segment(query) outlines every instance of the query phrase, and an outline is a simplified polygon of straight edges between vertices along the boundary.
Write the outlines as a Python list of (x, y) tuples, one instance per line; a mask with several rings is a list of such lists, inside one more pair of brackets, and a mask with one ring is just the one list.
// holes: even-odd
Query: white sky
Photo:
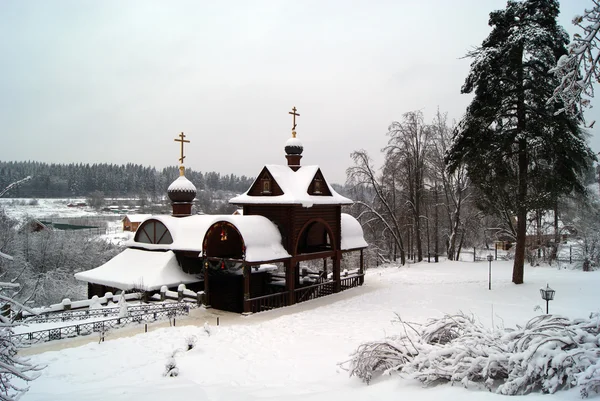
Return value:
[[(460, 58), (488, 35), (488, 12), (505, 7), (505, 0), (290, 1), (78, 1), (27, 1), (5, 0), (0, 3), (0, 131), (3, 137), (0, 160), (33, 160), (50, 162), (133, 163), (162, 167), (177, 164), (180, 146), (172, 140), (183, 130), (192, 142), (186, 149), (186, 165), (197, 170), (256, 176), (264, 164), (285, 164), (283, 146), (290, 135), (292, 106), (298, 107), (298, 135), (305, 147), (302, 164), (319, 164), (327, 180), (343, 184), (352, 150), (364, 148), (379, 162), (379, 151), (386, 143), (387, 126), (405, 112), (420, 109), (430, 121), (438, 107), (458, 121), (471, 99), (459, 91), (469, 70), (470, 60)], [(560, 22), (572, 34), (571, 18), (592, 4), (591, 0), (564, 0)], [(600, 152), (600, 138), (591, 137), (592, 149)], [(591, 111), (587, 113), (588, 120), (597, 119)]]

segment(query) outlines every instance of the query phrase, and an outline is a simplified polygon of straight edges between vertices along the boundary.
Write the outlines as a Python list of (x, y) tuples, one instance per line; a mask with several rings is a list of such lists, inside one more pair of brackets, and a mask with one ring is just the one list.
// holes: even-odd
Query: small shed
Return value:
[(136, 232), (140, 224), (147, 219), (151, 217), (151, 214), (129, 214), (124, 217), (122, 221), (123, 225), (123, 231), (127, 231)]

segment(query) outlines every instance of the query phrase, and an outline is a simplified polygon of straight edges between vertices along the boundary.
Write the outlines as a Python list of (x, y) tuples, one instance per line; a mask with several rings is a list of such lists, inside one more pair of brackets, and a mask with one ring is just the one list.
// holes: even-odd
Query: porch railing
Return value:
[(334, 281), (328, 281), (321, 283), (312, 285), (300, 288), (294, 290), (296, 303), (302, 302), (328, 295), (332, 294), (334, 291)]
[(248, 299), (250, 303), (250, 312), (254, 313), (283, 307), (288, 305), (288, 291), (278, 293), (266, 295)]
[(340, 285), (341, 291), (343, 291), (347, 289), (357, 287), (361, 285), (362, 280), (364, 276), (364, 274), (360, 274), (362, 275), (358, 275), (347, 277), (341, 278), (340, 281)]

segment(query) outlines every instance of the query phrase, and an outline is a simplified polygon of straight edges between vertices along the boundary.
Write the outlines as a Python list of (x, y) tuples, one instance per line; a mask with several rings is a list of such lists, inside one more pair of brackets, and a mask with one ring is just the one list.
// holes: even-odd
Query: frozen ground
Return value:
[(0, 198), (0, 208), (4, 208), (8, 216), (19, 220), (27, 216), (35, 217), (35, 218), (55, 216), (58, 217), (75, 217), (94, 216), (98, 214), (93, 208), (83, 207), (67, 207), (67, 203), (85, 202), (85, 199), (67, 198), (36, 199), (26, 198)]
[[(155, 400), (176, 399), (212, 400), (408, 400), (499, 400), (508, 398), (474, 388), (467, 389), (445, 385), (424, 389), (416, 382), (404, 380), (396, 376), (379, 378), (367, 386), (338, 367), (361, 342), (379, 339), (400, 329), (392, 321), (395, 311), (408, 321), (424, 322), (429, 318), (461, 310), (477, 315), (484, 324), (513, 326), (541, 313), (533, 308), (543, 305), (538, 289), (548, 283), (556, 290), (556, 299), (550, 305), (550, 312), (575, 317), (582, 317), (600, 309), (600, 298), (597, 291), (600, 285), (600, 272), (583, 272), (544, 267), (526, 268), (524, 285), (511, 285), (511, 262), (493, 262), (492, 291), (488, 290), (488, 262), (449, 262), (374, 269), (368, 272), (365, 286), (291, 307), (244, 317), (225, 313), (219, 327), (215, 326), (214, 311), (199, 311), (187, 321), (189, 326), (160, 328), (148, 333), (121, 338), (114, 332), (111, 339), (101, 344), (95, 342), (74, 348), (62, 349), (65, 345), (58, 342), (52, 351), (32, 356), (34, 362), (48, 365), (22, 400)], [(534, 394), (518, 398), (529, 401), (579, 399), (577, 389), (553, 395)], [(166, 361), (175, 352), (180, 375), (174, 378), (162, 377)], [(197, 337), (197, 346), (191, 351), (184, 351), (188, 337)], [(211, 323), (209, 336), (202, 326), (203, 320)]]

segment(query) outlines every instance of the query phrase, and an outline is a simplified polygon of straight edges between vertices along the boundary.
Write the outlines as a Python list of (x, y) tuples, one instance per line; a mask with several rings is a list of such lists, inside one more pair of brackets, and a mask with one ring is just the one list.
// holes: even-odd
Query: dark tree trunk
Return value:
[[(528, 164), (526, 139), (522, 137), (518, 139), (518, 182), (516, 207), (517, 211), (517, 240), (515, 250), (515, 257), (514, 261), (512, 282), (516, 284), (522, 284), (524, 276), (525, 252), (526, 229), (527, 207), (527, 174)], [(525, 134), (526, 122), (525, 95), (523, 84), (524, 77), (523, 64), (523, 45), (514, 54), (514, 65), (518, 65), (517, 74), (517, 89), (518, 93), (517, 106), (517, 138)]]

